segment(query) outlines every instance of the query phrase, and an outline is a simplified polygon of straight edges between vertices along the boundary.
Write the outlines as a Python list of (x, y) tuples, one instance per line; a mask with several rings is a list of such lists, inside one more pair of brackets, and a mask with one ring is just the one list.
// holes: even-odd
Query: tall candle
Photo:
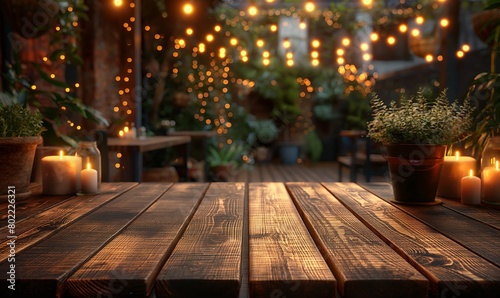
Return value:
[(460, 156), (458, 151), (454, 156), (445, 156), (445, 158), (441, 173), (440, 178), (437, 195), (443, 197), (459, 199), (461, 198), (461, 182), (463, 177), (468, 175), (470, 169), (476, 169), (476, 159), (472, 157), (466, 156)]
[(482, 178), (482, 200), (488, 203), (500, 204), (500, 176), (499, 161), (496, 161), (495, 167), (484, 167), (481, 174)]
[(61, 150), (59, 156), (47, 156), (42, 158), (42, 183), (43, 193), (49, 195), (65, 195), (76, 194), (80, 189), (81, 158), (74, 156), (64, 156)]
[(473, 175), (473, 171), (471, 168), (469, 176), (464, 176), (461, 180), (461, 202), (464, 204), (481, 204), (481, 179)]
[(81, 173), (81, 192), (85, 194), (90, 194), (97, 193), (98, 191), (98, 174), (96, 170), (91, 168), (91, 164), (87, 162), (87, 168), (82, 170)]

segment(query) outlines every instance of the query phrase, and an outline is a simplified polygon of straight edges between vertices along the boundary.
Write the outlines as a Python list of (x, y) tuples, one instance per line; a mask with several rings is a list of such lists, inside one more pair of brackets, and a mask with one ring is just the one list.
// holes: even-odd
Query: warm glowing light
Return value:
[(150, 31), (151, 27), (150, 29), (150, 26), (145, 26), (144, 29), (146, 31)]
[(263, 55), (264, 58), (269, 58), (270, 56), (270, 52), (268, 51), (264, 51), (262, 55)]
[(401, 24), (399, 27), (399, 31), (403, 33), (407, 32), (408, 28), (406, 24)]
[(449, 24), (449, 20), (445, 18), (441, 19), (440, 23), (441, 27), (447, 27)]
[(367, 51), (369, 49), (369, 45), (366, 43), (362, 43), (360, 46), (361, 50), (363, 51)]
[(350, 40), (349, 38), (343, 38), (342, 40), (342, 44), (345, 46), (349, 46), (351, 41)]
[(62, 54), (59, 56), (60, 60), (64, 60), (66, 58), (64, 54)]
[(294, 61), (292, 60), (287, 60), (286, 64), (287, 62), (287, 66), (292, 67), (294, 65)]
[(470, 46), (468, 44), (464, 44), (463, 46), (462, 44), (462, 49), (465, 53), (466, 52), (470, 51)]
[(258, 12), (258, 10), (256, 6), (252, 4), (248, 9), (248, 12), (251, 16), (255, 16)]
[(277, 25), (273, 24), (274, 25), (271, 25), (270, 29), (272, 32), (276, 32), (278, 28)]
[(290, 48), (291, 44), (289, 40), (287, 39), (286, 38), (283, 42), (283, 47), (286, 49)]
[(214, 40), (214, 36), (212, 34), (208, 34), (206, 37), (206, 39), (208, 42), (212, 42)]
[(293, 53), (291, 52), (287, 52), (286, 54), (286, 58), (289, 59), (293, 59)]
[(32, 90), (36, 90), (37, 89), (36, 85), (32, 85), (31, 88)]
[(247, 51), (246, 50), (242, 50), (240, 53), (241, 56), (244, 57), (248, 55)]
[(424, 20), (425, 19), (421, 16), (418, 16), (415, 20), (416, 23), (419, 24), (423, 24)]
[(459, 58), (463, 58), (465, 54), (464, 53), (463, 51), (459, 50), (458, 52), (457, 50), (456, 56)]
[(270, 64), (270, 60), (266, 58), (267, 59), (263, 59), (262, 63), (264, 64), (262, 65), (268, 66)]
[(376, 33), (371, 33), (370, 35), (370, 39), (373, 41), (377, 41), (379, 39), (379, 35)]
[(345, 52), (344, 49), (337, 49), (336, 53), (337, 53), (338, 56), (343, 56)]
[(313, 48), (318, 48), (321, 44), (319, 40), (315, 39), (313, 40), (312, 40), (311, 44)]
[(194, 9), (194, 6), (192, 4), (188, 3), (184, 4), (183, 8), (183, 12), (188, 15), (193, 13)]
[(214, 28), (214, 29), (216, 32), (220, 32), (222, 28), (221, 27), (220, 25), (216, 25)]
[(419, 36), (420, 35), (420, 31), (418, 29), (414, 29), (411, 31), (411, 35), (415, 37)]
[(114, 5), (118, 7), (122, 5), (123, 5), (123, 0), (114, 0), (113, 3)]
[(387, 39), (387, 43), (390, 45), (394, 45), (396, 41), (396, 40), (393, 36), (389, 36)]
[(316, 51), (312, 51), (311, 53), (311, 57), (316, 59), (317, 58), (319, 57), (319, 53)]
[(311, 62), (312, 65), (314, 66), (318, 66), (319, 64), (319, 60), (317, 59), (313, 59)]
[(256, 43), (257, 46), (259, 47), (263, 47), (265, 43), (264, 44), (264, 40), (260, 39), (258, 39)]
[(230, 39), (230, 44), (234, 46), (238, 44), (238, 39), (233, 37), (233, 38)]
[(345, 63), (345, 59), (343, 57), (339, 57), (338, 59), (337, 57), (337, 63), (340, 64), (340, 65)]
[(425, 60), (428, 62), (432, 62), (433, 60), (433, 56), (429, 54), (425, 56)]
[(307, 25), (305, 21), (301, 21), (299, 25), (299, 28), (302, 29), (306, 29), (307, 27)]
[(186, 31), (187, 36), (188, 35), (192, 35), (194, 31), (193, 30), (192, 28), (187, 28)]
[(304, 7), (307, 12), (313, 12), (315, 9), (315, 4), (311, 1), (307, 1)]
[(372, 5), (373, 1), (371, 0), (362, 0), (363, 5), (370, 7)]
[(371, 55), (367, 53), (363, 54), (363, 59), (364, 61), (368, 61), (371, 60)]

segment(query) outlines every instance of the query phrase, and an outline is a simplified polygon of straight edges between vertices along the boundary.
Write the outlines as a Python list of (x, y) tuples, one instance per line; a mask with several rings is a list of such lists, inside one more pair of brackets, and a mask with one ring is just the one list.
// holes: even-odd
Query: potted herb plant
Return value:
[(416, 94), (409, 97), (401, 96), (398, 102), (392, 101), (387, 105), (375, 94), (371, 102), (371, 106), (373, 113), (373, 119), (368, 122), (368, 136), (375, 141), (384, 144), (387, 150), (387, 157), (394, 194), (394, 201), (405, 203), (434, 203), (447, 145), (460, 141), (471, 125), (473, 108), (467, 100), (461, 105), (457, 101), (449, 102), (445, 89), (435, 98), (427, 98), (422, 88)]
[[(40, 112), (32, 112), (18, 103), (9, 105), (0, 105), (0, 199), (6, 198), (10, 195), (14, 194), (17, 199), (28, 197), (30, 196), (29, 185), (34, 158), (36, 148), (42, 141), (41, 133), (45, 130)], [(8, 96), (4, 93), (3, 97)]]

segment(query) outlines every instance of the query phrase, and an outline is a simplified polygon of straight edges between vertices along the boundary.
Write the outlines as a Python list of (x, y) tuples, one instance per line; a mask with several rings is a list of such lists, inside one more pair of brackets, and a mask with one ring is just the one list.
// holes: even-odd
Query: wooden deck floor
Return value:
[[(335, 162), (320, 162), (315, 164), (305, 164), (285, 165), (281, 163), (259, 163), (255, 164), (252, 170), (240, 170), (230, 177), (230, 181), (239, 182), (319, 182), (336, 182), (340, 181), (338, 174), (338, 164)], [(387, 181), (384, 176), (372, 176), (372, 182), (378, 182)], [(345, 169), (342, 175), (344, 183), (349, 181), (349, 173), (348, 169)], [(360, 172), (357, 177), (357, 182), (365, 182), (365, 178)]]

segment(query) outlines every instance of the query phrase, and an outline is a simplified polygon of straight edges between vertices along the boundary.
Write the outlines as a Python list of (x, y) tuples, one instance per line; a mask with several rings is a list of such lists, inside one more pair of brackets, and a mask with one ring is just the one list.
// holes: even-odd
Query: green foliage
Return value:
[(318, 135), (315, 131), (310, 131), (305, 137), (306, 151), (306, 155), (307, 153), (313, 162), (317, 162), (320, 160), (322, 152), (323, 146), (322, 148), (322, 143)]
[(17, 103), (10, 105), (0, 105), (0, 137), (23, 137), (40, 136), (45, 129), (43, 126), (42, 115), (38, 112), (32, 112)]
[(422, 88), (416, 94), (407, 98), (403, 95), (398, 102), (392, 101), (387, 106), (375, 93), (371, 105), (373, 112), (373, 119), (368, 124), (368, 136), (378, 142), (385, 144), (430, 144), (447, 145), (458, 141), (462, 138), (471, 125), (472, 121), (472, 114), (474, 109), (467, 100), (460, 106), (457, 101), (449, 103), (445, 89), (434, 99), (425, 98)]
[(262, 144), (269, 144), (276, 139), (279, 135), (279, 130), (278, 128), (272, 119), (263, 119), (255, 120), (257, 119), (252, 119), (247, 122), (251, 128), (253, 132), (256, 136), (258, 141)]
[(236, 167), (240, 165), (242, 161), (242, 157), (246, 151), (246, 146), (242, 143), (233, 143), (233, 144), (221, 146), (223, 148), (219, 148), (215, 146), (209, 146), (208, 151), (207, 161), (210, 167), (213, 167), (223, 165), (232, 165)]

